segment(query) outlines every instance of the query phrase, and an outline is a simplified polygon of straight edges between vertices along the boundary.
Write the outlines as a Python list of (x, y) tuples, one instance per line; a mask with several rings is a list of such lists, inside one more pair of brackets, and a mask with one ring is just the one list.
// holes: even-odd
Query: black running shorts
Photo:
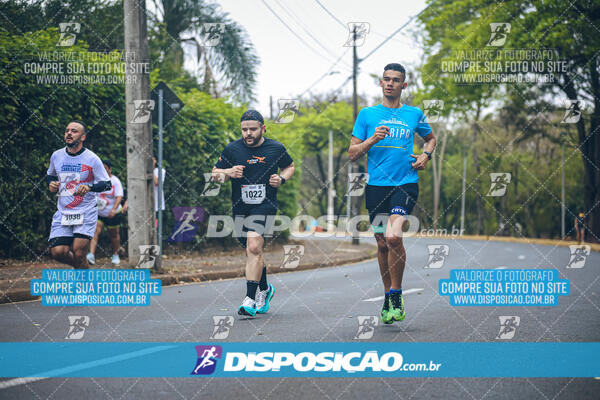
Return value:
[(252, 216), (257, 216), (260, 217), (249, 221), (250, 226), (244, 225), (242, 229), (244, 234), (241, 236), (234, 230), (234, 234), (243, 247), (246, 248), (246, 232), (251, 231), (260, 233), (264, 237), (270, 237), (274, 235), (271, 229), (277, 209), (268, 204), (262, 203), (264, 204), (252, 205), (254, 206), (245, 205), (241, 207), (236, 207), (233, 213), (234, 217), (234, 225), (238, 226), (235, 219), (240, 218), (246, 218)]
[[(369, 212), (369, 217), (372, 227), (374, 233), (384, 233), (388, 215), (410, 215), (416, 203), (418, 197), (419, 191), (417, 183), (410, 183), (398, 186), (379, 186), (367, 185), (365, 191), (366, 207)], [(386, 218), (379, 218), (376, 225), (372, 225), (377, 215), (383, 216)]]

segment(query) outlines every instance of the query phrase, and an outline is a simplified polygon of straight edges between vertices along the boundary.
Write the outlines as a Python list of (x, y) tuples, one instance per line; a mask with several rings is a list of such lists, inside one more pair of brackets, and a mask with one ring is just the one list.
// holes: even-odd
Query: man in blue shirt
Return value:
[[(355, 123), (348, 153), (352, 162), (366, 154), (369, 178), (365, 191), (366, 203), (372, 228), (378, 245), (378, 260), (385, 293), (385, 299), (381, 314), (382, 322), (388, 324), (405, 319), (405, 313), (402, 295), (402, 281), (405, 264), (406, 255), (402, 239), (402, 226), (406, 220), (405, 216), (410, 214), (418, 198), (418, 179), (417, 170), (424, 170), (436, 145), (436, 139), (422, 111), (418, 108), (405, 105), (400, 102), (402, 90), (407, 87), (405, 69), (401, 64), (392, 63), (385, 66), (383, 76), (380, 82), (383, 92), (383, 100), (381, 104), (361, 110)], [(412, 153), (415, 132), (425, 141), (423, 153), (418, 155)]]

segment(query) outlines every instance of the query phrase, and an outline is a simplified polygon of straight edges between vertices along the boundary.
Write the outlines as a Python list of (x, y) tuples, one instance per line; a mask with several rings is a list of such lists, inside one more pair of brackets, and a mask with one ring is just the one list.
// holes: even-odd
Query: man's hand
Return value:
[(114, 209), (110, 209), (112, 210), (109, 213), (108, 218), (113, 218), (115, 216), (116, 212)]
[(282, 182), (280, 175), (274, 174), (273, 174), (270, 176), (269, 183), (271, 186), (276, 188), (280, 186)]
[(390, 135), (388, 126), (380, 126), (375, 129), (375, 134), (370, 138), (376, 143), (384, 139), (385, 139), (385, 137)]
[(224, 183), (225, 181), (225, 174), (221, 173), (217, 173), (213, 172), (212, 175), (212, 181), (218, 183)]
[(417, 156), (411, 153), (411, 157), (415, 158), (415, 162), (411, 164), (414, 170), (422, 170), (426, 168), (426, 165), (429, 160), (428, 155), (423, 153)]
[(81, 184), (83, 185), (79, 185), (75, 193), (74, 192), (74, 196), (84, 196), (92, 189), (86, 184)]
[(237, 179), (242, 178), (243, 174), (243, 169), (244, 171), (245, 166), (241, 165), (236, 165), (228, 170), (228, 175), (230, 178), (234, 178)]
[(53, 181), (49, 183), (49, 191), (53, 193), (57, 192), (59, 188), (59, 184), (60, 185), (58, 181)]

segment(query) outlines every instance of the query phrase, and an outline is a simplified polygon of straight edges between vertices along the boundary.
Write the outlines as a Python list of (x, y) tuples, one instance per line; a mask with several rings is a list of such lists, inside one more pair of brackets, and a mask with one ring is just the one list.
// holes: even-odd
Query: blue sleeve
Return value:
[(352, 136), (356, 137), (362, 141), (366, 140), (367, 136), (367, 127), (365, 114), (364, 109), (360, 111), (358, 115), (352, 132)]
[(419, 121), (416, 127), (415, 128), (415, 132), (417, 132), (421, 137), (425, 137), (426, 136), (433, 131), (432, 130), (432, 129), (427, 121), (426, 117), (422, 110), (419, 109), (420, 112), (420, 116)]

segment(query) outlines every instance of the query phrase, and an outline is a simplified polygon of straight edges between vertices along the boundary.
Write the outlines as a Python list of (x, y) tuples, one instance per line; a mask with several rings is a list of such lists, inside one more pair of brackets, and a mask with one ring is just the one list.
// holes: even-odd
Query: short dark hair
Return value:
[(257, 111), (256, 110), (248, 109), (242, 116), (240, 120), (240, 122), (246, 121), (253, 120), (257, 121), (264, 125), (264, 119), (262, 115)]
[(87, 134), (87, 127), (85, 123), (79, 120), (72, 120), (68, 123), (72, 123), (74, 122), (79, 124), (82, 125), (83, 129), (83, 133), (86, 134)]
[(106, 159), (102, 159), (103, 164), (104, 164), (110, 168), (112, 168), (112, 165), (110, 160)]
[(406, 73), (405, 69), (401, 64), (397, 63), (389, 63), (391, 64), (387, 64), (384, 68), (384, 72), (388, 70), (391, 70), (401, 72), (403, 75), (403, 79), (407, 78), (406, 77)]

